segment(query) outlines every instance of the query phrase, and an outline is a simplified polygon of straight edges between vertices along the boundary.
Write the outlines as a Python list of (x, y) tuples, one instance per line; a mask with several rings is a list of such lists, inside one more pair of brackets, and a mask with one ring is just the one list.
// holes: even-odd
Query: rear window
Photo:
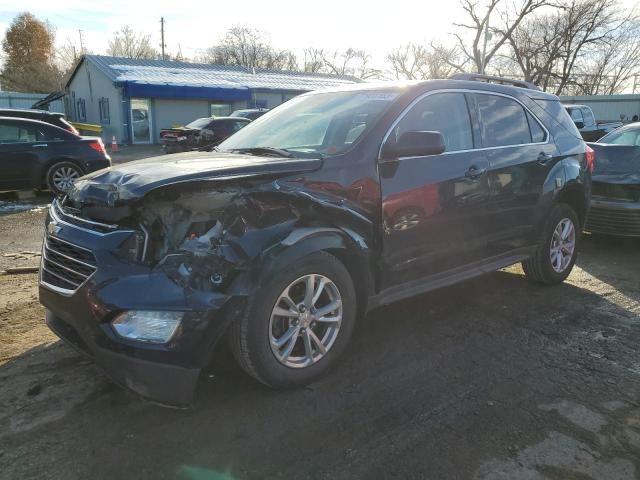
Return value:
[(575, 137), (581, 139), (581, 135), (569, 114), (561, 103), (557, 100), (537, 99), (532, 100), (541, 108), (565, 130)]
[(209, 118), (199, 118), (186, 125), (186, 128), (201, 129), (205, 128), (211, 121), (213, 119)]

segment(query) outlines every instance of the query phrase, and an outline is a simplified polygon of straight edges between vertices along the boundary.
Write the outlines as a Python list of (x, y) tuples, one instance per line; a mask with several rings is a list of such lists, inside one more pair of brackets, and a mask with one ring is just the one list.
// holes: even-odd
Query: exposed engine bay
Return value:
[(177, 283), (186, 288), (201, 290), (219, 289), (227, 286), (237, 272), (244, 269), (268, 246), (286, 237), (300, 219), (297, 207), (290, 197), (278, 193), (263, 191), (259, 188), (249, 194), (244, 187), (230, 186), (214, 189), (163, 189), (148, 196), (140, 207), (140, 220), (148, 232), (149, 238), (148, 248), (143, 261), (162, 270)]

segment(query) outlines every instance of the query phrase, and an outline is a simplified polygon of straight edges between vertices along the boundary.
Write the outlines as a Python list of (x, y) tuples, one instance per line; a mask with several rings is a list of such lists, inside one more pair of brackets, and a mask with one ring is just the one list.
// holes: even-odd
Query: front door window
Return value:
[(131, 119), (133, 138), (133, 143), (150, 143), (151, 139), (150, 99), (133, 98), (131, 101)]

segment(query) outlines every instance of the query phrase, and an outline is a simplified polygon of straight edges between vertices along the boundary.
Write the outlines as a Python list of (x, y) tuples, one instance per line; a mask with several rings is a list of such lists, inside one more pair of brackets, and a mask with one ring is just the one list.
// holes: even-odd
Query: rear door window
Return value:
[(454, 92), (450, 93), (439, 93), (426, 96), (417, 102), (400, 121), (394, 130), (396, 141), (403, 134), (410, 131), (437, 131), (443, 135), (445, 143), (445, 152), (452, 152), (473, 149), (473, 138), (471, 122), (464, 94)]
[(485, 148), (492, 147), (509, 146), (527, 144), (532, 142), (532, 137), (527, 117), (527, 113), (521, 104), (514, 100), (506, 97), (489, 94), (473, 94), (478, 110), (482, 143)]

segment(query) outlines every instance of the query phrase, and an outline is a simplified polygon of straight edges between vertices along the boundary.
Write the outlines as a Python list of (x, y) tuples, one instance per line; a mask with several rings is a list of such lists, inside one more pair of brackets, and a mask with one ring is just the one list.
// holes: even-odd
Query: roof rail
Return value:
[(495, 76), (486, 75), (477, 73), (458, 73), (449, 77), (449, 79), (457, 80), (476, 81), (488, 83), (495, 83), (505, 85), (509, 85), (521, 88), (525, 88), (539, 91), (542, 89), (530, 82)]

